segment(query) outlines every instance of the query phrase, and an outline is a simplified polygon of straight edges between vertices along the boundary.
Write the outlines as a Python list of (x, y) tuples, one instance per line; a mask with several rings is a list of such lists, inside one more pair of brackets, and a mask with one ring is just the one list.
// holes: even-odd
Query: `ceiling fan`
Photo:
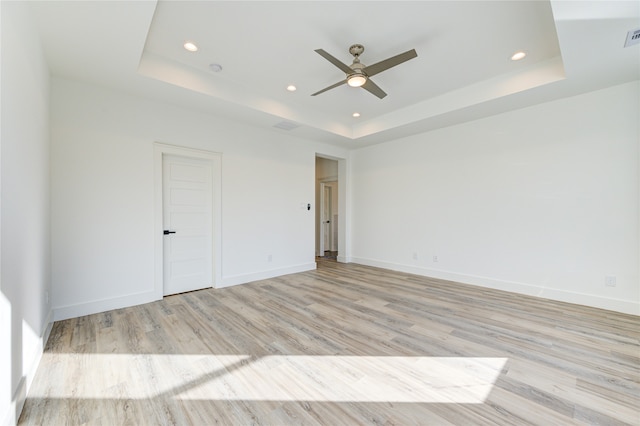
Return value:
[(333, 56), (322, 49), (316, 49), (315, 51), (341, 70), (346, 73), (346, 78), (311, 95), (314, 96), (344, 84), (354, 87), (361, 87), (373, 94), (382, 100), (387, 94), (369, 78), (390, 68), (417, 57), (416, 49), (413, 49), (368, 66), (361, 63), (359, 57), (364, 51), (364, 46), (360, 44), (354, 44), (348, 50), (354, 57), (353, 63), (349, 66), (337, 59)]

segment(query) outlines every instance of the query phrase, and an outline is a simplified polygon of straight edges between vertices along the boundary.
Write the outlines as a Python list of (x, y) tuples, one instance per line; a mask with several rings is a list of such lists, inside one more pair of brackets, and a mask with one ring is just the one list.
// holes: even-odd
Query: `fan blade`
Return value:
[(339, 82), (325, 88), (317, 92), (312, 94), (311, 96), (315, 96), (322, 93), (337, 87), (346, 83), (347, 82), (346, 78), (345, 80)]
[(390, 68), (417, 57), (416, 49), (413, 49), (406, 52), (400, 54), (379, 62), (371, 65), (364, 68), (363, 71), (365, 73), (370, 77), (375, 75)]
[(322, 49), (316, 49), (315, 51), (337, 67), (341, 70), (347, 74), (349, 74), (353, 72), (353, 70), (347, 65), (343, 63), (339, 60), (333, 56)]
[(370, 79), (367, 79), (367, 80), (363, 86), (360, 86), (363, 88), (376, 96), (381, 99), (388, 95), (378, 86)]

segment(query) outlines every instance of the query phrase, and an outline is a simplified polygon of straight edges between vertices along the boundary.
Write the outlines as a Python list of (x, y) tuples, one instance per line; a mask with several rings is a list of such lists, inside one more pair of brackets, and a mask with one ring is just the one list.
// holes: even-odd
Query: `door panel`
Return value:
[(332, 190), (331, 186), (325, 184), (323, 187), (323, 197), (322, 226), (322, 231), (323, 245), (324, 251), (330, 251), (332, 246), (331, 242), (332, 236), (331, 228), (332, 206), (331, 208), (332, 200)]
[(164, 252), (163, 277), (164, 296), (213, 286), (212, 209), (212, 163), (206, 160), (164, 155), (163, 160), (163, 215), (164, 229), (176, 233), (164, 235)]

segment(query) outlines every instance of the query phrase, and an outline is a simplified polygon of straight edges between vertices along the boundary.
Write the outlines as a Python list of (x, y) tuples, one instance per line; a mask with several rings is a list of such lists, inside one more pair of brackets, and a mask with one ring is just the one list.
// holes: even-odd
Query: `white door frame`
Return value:
[(163, 248), (164, 244), (163, 227), (163, 155), (171, 155), (208, 160), (212, 162), (212, 186), (213, 192), (212, 196), (213, 202), (212, 208), (213, 220), (212, 228), (213, 266), (213, 288), (221, 283), (222, 272), (221, 267), (221, 249), (222, 245), (221, 218), (221, 154), (202, 150), (174, 146), (161, 143), (154, 143), (154, 225), (153, 229), (155, 234), (154, 241), (154, 262), (155, 266), (154, 281), (154, 292), (157, 299), (163, 299)]
[[(348, 263), (352, 261), (351, 252), (351, 208), (350, 204), (351, 196), (351, 160), (344, 158), (336, 157), (330, 154), (326, 154), (321, 152), (316, 152), (315, 156), (338, 161), (338, 176), (331, 178), (322, 179), (321, 182), (334, 181), (338, 181), (338, 253), (337, 262)], [(314, 250), (320, 246), (314, 244)], [(318, 222), (314, 222), (315, 227)]]

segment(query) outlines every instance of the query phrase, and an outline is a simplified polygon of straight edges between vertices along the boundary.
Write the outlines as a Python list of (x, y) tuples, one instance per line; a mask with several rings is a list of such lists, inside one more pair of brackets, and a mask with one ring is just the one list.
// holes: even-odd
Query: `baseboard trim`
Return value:
[(15, 425), (18, 421), (23, 408), (26, 401), (27, 389), (27, 379), (24, 375), (20, 380), (17, 387), (12, 399), (9, 413), (6, 424), (11, 424)]
[(554, 289), (536, 285), (473, 275), (401, 264), (365, 258), (354, 257), (350, 259), (354, 263), (434, 278), (500, 290), (558, 301), (587, 306), (634, 315), (640, 315), (640, 304), (624, 300), (607, 298), (600, 296)]
[(26, 383), (26, 392), (28, 393), (36, 373), (49, 337), (53, 326), (53, 311), (50, 309), (44, 324), (44, 331), (40, 337), (38, 345), (35, 350), (31, 358), (31, 362), (27, 370)]
[(308, 263), (281, 268), (263, 271), (247, 274), (243, 274), (232, 276), (226, 276), (222, 278), (222, 282), (218, 285), (216, 285), (216, 288), (223, 288), (232, 286), (276, 277), (290, 274), (315, 270), (317, 266), (315, 262)]
[(90, 302), (60, 307), (54, 309), (53, 319), (56, 321), (88, 315), (142, 304), (159, 300), (155, 291), (151, 290), (146, 292), (131, 294), (114, 298), (98, 300)]
[(15, 419), (15, 415), (11, 415), (16, 411), (13, 408), (13, 406), (9, 405), (7, 412), (4, 414), (3, 419), (2, 426), (15, 426), (17, 423), (17, 419)]
[(44, 323), (44, 330), (39, 339), (39, 342), (33, 353), (28, 367), (26, 376), (22, 377), (12, 398), (10, 410), (7, 414), (3, 425), (15, 425), (19, 418), (24, 407), (28, 393), (34, 379), (50, 334), (53, 326), (53, 311), (50, 309)]
[(15, 414), (15, 410), (13, 405), (9, 405), (7, 412), (5, 413), (2, 425), (5, 426), (14, 426), (17, 424), (17, 420)]
[(640, 316), (640, 302), (638, 303), (617, 299), (608, 298), (587, 294), (547, 288), (544, 288), (537, 296), (553, 300), (593, 307), (633, 315)]

